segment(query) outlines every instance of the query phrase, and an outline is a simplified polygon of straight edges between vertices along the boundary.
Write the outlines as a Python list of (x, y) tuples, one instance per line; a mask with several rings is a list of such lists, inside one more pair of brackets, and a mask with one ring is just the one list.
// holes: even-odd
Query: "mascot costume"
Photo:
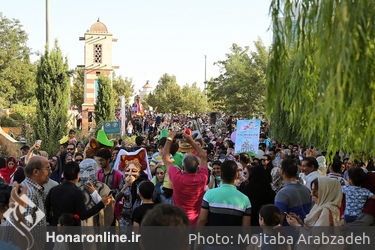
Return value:
[(144, 111), (143, 106), (140, 99), (141, 99), (140, 95), (138, 95), (134, 98), (134, 102), (132, 106), (132, 111), (133, 111), (135, 116), (142, 116), (144, 115)]
[[(84, 159), (80, 164), (80, 173), (79, 171), (80, 178), (79, 182), (76, 184), (83, 192), (85, 199), (85, 204), (86, 208), (90, 209), (91, 208), (101, 201), (101, 197), (105, 196), (109, 194), (111, 190), (107, 185), (97, 180), (97, 172), (99, 167), (96, 161), (92, 159)], [(82, 222), (82, 226), (111, 226), (114, 219), (114, 210), (115, 202), (113, 199), (110, 204), (103, 209), (97, 214)], [(90, 192), (86, 186), (90, 182), (95, 189), (94, 193), (90, 195)]]
[(85, 150), (85, 158), (91, 158), (93, 159), (96, 155), (99, 150), (106, 148), (110, 150), (112, 152), (117, 145), (118, 144), (116, 140), (115, 142), (108, 140), (108, 139), (104, 131), (105, 130), (99, 130), (97, 136), (97, 138), (93, 137), (90, 140)]
[[(152, 178), (149, 166), (148, 161), (146, 149), (142, 148), (134, 152), (128, 152), (122, 149), (119, 152), (116, 160), (114, 168), (122, 173), (124, 178), (122, 180), (119, 187), (119, 191), (116, 195), (116, 201), (120, 203), (123, 207), (122, 206), (121, 214), (119, 220), (119, 226), (132, 226), (132, 214), (136, 208), (141, 205), (141, 200), (138, 194), (139, 190), (139, 186), (142, 182), (147, 181)], [(126, 186), (126, 183), (132, 175), (135, 179), (130, 186)]]
[[(117, 146), (117, 142), (109, 141), (104, 131), (103, 130), (99, 130), (96, 138), (94, 137), (91, 138), (85, 150), (85, 160), (80, 163), (80, 180), (76, 185), (83, 191), (85, 198), (85, 204), (87, 208), (90, 208), (100, 201), (99, 198), (105, 196), (109, 194), (111, 190), (107, 185), (103, 183), (98, 181), (97, 176), (97, 172), (100, 168), (94, 158), (99, 150), (106, 148), (112, 152), (115, 147)], [(103, 209), (96, 215), (84, 221), (83, 221), (82, 225), (87, 226), (111, 226), (114, 218), (114, 213), (115, 201), (113, 200), (110, 204)], [(94, 187), (96, 191), (95, 195), (90, 194), (89, 189), (85, 186), (90, 182)]]

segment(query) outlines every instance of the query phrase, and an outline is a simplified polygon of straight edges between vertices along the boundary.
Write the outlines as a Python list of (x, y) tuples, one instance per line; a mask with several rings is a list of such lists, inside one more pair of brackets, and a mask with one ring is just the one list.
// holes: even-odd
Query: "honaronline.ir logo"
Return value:
[[(31, 249), (34, 244), (34, 238), (30, 232), (45, 216), (44, 212), (39, 208), (28, 198), (26, 194), (22, 194), (21, 196), (16, 195), (16, 197), (12, 196), (11, 201), (9, 205), (9, 208), (3, 215), (10, 224), (23, 236), (27, 239), (27, 249)], [(27, 211), (33, 211), (32, 214), (27, 214)]]

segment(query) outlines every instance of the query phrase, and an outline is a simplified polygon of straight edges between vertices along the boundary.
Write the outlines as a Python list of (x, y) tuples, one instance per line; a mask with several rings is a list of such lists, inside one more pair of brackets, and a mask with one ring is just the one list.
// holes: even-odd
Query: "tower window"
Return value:
[(102, 45), (100, 44), (95, 44), (94, 47), (94, 62), (97, 63), (102, 63)]

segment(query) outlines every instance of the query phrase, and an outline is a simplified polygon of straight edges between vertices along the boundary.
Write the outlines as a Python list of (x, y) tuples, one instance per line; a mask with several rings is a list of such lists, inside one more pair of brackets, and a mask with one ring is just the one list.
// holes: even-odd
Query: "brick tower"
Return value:
[(84, 102), (82, 106), (82, 132), (83, 136), (88, 136), (90, 129), (95, 127), (94, 113), (96, 100), (98, 89), (98, 75), (105, 75), (111, 78), (111, 72), (113, 69), (118, 67), (112, 65), (112, 42), (117, 42), (108, 31), (105, 25), (98, 20), (90, 28), (80, 39), (85, 41), (85, 55), (84, 59), (85, 63), (82, 67), (84, 67)]

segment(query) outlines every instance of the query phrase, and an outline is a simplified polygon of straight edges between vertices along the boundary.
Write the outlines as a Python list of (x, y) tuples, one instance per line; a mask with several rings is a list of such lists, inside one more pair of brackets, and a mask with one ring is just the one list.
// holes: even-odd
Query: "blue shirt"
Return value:
[[(281, 213), (285, 212), (288, 213), (293, 212), (303, 220), (310, 211), (312, 204), (312, 200), (311, 195), (309, 189), (305, 186), (299, 183), (295, 182), (296, 183), (285, 183), (275, 197), (275, 205), (279, 208)], [(284, 221), (284, 225), (288, 225), (286, 221)]]
[(362, 212), (362, 210), (367, 200), (371, 198), (374, 194), (370, 191), (368, 189), (355, 186), (343, 186), (342, 188), (343, 192), (345, 195), (346, 203), (346, 207), (344, 213), (344, 215), (353, 216), (359, 216)]

